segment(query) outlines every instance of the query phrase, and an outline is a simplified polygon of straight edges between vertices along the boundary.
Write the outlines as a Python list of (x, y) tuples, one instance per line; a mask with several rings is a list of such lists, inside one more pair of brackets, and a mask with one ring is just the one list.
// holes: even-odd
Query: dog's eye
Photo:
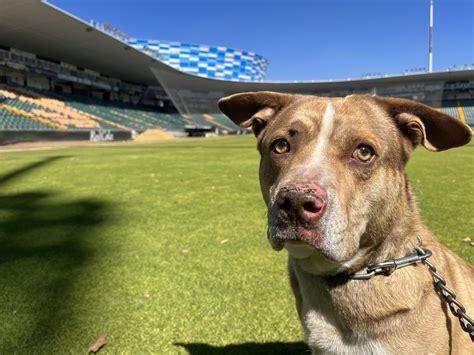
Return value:
[(352, 155), (353, 158), (365, 163), (371, 161), (375, 154), (374, 153), (374, 149), (367, 145), (361, 144), (355, 150)]
[(272, 149), (275, 153), (279, 154), (283, 154), (289, 152), (290, 150), (290, 146), (288, 141), (284, 139), (277, 139), (272, 145)]

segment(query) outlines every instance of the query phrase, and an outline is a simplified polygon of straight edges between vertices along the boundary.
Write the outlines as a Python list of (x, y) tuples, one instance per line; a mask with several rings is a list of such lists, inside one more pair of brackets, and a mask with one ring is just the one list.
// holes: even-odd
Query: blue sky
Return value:
[[(215, 0), (49, 0), (55, 5), (87, 21), (92, 19), (102, 22), (108, 22), (134, 38), (157, 39), (225, 46), (253, 51), (266, 57), (270, 63), (266, 80), (290, 81), (356, 78), (369, 73), (398, 74), (408, 69), (428, 67), (429, 0)], [(435, 0), (433, 49), (435, 71), (445, 70), (454, 65), (474, 64), (474, 0)]]

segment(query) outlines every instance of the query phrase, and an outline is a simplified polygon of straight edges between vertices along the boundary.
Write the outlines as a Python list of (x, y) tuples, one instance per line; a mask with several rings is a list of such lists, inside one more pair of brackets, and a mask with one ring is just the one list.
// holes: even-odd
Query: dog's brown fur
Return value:
[[(424, 247), (432, 250), (433, 255), (430, 259), (472, 315), (474, 311), (474, 295), (468, 291), (474, 283), (474, 269), (440, 243), (422, 223), (404, 168), (414, 148), (420, 144), (434, 152), (463, 145), (471, 141), (472, 131), (458, 120), (422, 104), (406, 100), (366, 96), (351, 96), (344, 98), (325, 98), (264, 92), (231, 95), (218, 101), (221, 111), (240, 126), (253, 128), (261, 155), (260, 180), (263, 197), (269, 209), (269, 241), (276, 250), (286, 247), (290, 251), (289, 260), (290, 284), (296, 299), (297, 310), (305, 332), (306, 340), (314, 353), (346, 353), (455, 354), (472, 353), (474, 348), (468, 335), (461, 330), (459, 323), (435, 291), (432, 279), (425, 265), (415, 265), (400, 269), (389, 276), (377, 276), (365, 281), (351, 280), (346, 276), (360, 270), (369, 263), (411, 255), (421, 236)], [(296, 181), (302, 184), (314, 182), (328, 191), (328, 207), (320, 221), (304, 228), (307, 238), (300, 232), (301, 228), (282, 222), (275, 204), (275, 197), (282, 188)], [(359, 145), (366, 143), (375, 149), (374, 161), (363, 165), (350, 155)], [(277, 139), (286, 139), (292, 148), (285, 154), (272, 153), (272, 144)], [(291, 253), (289, 241), (296, 241), (298, 247), (311, 248), (303, 258)]]

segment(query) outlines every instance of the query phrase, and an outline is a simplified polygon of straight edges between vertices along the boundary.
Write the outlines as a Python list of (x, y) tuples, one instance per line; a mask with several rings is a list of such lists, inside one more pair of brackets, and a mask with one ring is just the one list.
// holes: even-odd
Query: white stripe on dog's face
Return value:
[(322, 119), (320, 131), (318, 135), (317, 142), (314, 150), (310, 158), (309, 164), (313, 165), (318, 165), (322, 163), (325, 157), (326, 146), (327, 147), (334, 128), (334, 121), (335, 111), (333, 105), (329, 102), (326, 108)]
[[(334, 107), (330, 101), (326, 107), (321, 121), (318, 134), (311, 152), (306, 160), (300, 162), (297, 166), (293, 167), (292, 171), (287, 174), (286, 178), (281, 181), (271, 192), (272, 196), (279, 191), (279, 189), (287, 183), (287, 180), (291, 181), (311, 170), (317, 171), (321, 166), (325, 166), (328, 164), (325, 164), (327, 148), (330, 142), (330, 138), (334, 130), (335, 112)], [(322, 184), (322, 181), (318, 182)], [(326, 172), (328, 175), (329, 171)]]

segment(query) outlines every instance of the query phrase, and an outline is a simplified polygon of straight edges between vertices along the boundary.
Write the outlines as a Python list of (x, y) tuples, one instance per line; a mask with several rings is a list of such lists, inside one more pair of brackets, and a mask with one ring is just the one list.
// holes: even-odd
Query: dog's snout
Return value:
[(296, 222), (306, 224), (314, 223), (321, 217), (327, 204), (327, 195), (324, 189), (317, 185), (313, 184), (294, 184), (284, 187), (280, 190), (277, 196), (276, 203), (281, 218), (285, 219), (292, 222)]

